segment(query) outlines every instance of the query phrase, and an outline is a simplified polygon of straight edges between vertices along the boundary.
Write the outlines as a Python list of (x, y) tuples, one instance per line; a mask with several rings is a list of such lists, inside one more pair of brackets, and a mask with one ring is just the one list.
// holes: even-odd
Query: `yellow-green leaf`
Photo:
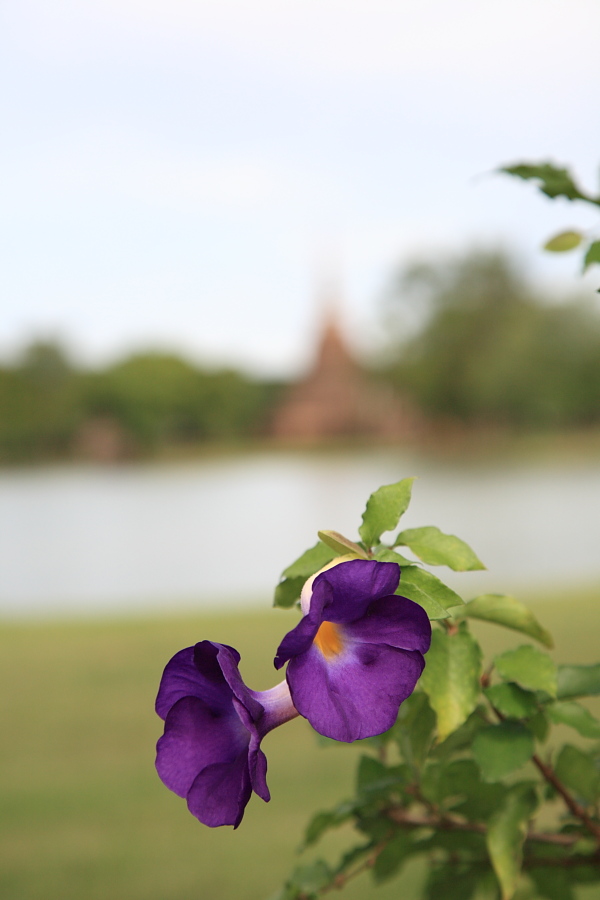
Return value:
[(576, 248), (582, 242), (583, 236), (578, 232), (569, 230), (560, 233), (548, 240), (544, 246), (544, 249), (551, 252), (566, 252)]
[(481, 659), (481, 650), (476, 640), (466, 630), (451, 634), (440, 631), (433, 631), (431, 648), (426, 657), (426, 666), (419, 683), (428, 696), (430, 704), (437, 716), (438, 738), (440, 742), (461, 726), (476, 707), (480, 691)]

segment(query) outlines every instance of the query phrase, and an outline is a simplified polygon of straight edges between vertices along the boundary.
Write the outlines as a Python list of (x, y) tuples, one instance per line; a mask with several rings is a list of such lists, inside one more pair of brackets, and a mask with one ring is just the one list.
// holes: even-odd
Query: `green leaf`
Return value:
[(405, 583), (402, 587), (398, 587), (395, 593), (399, 596), (403, 596), (419, 604), (426, 612), (430, 620), (439, 620), (449, 618), (450, 614), (447, 610), (415, 584)]
[(553, 866), (546, 868), (535, 867), (529, 870), (529, 874), (536, 887), (536, 895), (542, 900), (574, 900), (574, 896), (571, 884), (571, 874), (566, 869), (562, 869), (557, 866)]
[(391, 788), (400, 787), (410, 781), (411, 773), (408, 767), (404, 765), (389, 767), (373, 757), (365, 755), (361, 757), (357, 772), (357, 794), (373, 795), (382, 793), (387, 794)]
[(581, 244), (583, 237), (579, 232), (571, 231), (565, 231), (556, 235), (547, 241), (543, 249), (552, 252), (568, 252), (577, 247)]
[(366, 546), (370, 547), (377, 542), (383, 533), (394, 529), (410, 503), (412, 487), (414, 477), (403, 479), (396, 483), (383, 486), (371, 494), (362, 517), (363, 523), (359, 529), (360, 536)]
[(315, 814), (306, 829), (304, 840), (304, 846), (307, 847), (317, 842), (326, 831), (339, 826), (349, 819), (352, 815), (354, 810), (353, 804), (349, 803), (343, 803), (335, 809), (330, 811), (323, 811)]
[(449, 609), (463, 604), (464, 602), (458, 594), (446, 585), (436, 576), (418, 566), (413, 565), (402, 567), (400, 581), (400, 594), (405, 585), (409, 584), (420, 588), (430, 599), (435, 601), (445, 609)]
[(452, 613), (457, 617), (466, 617), (495, 623), (531, 636), (550, 649), (554, 646), (552, 637), (548, 631), (541, 626), (531, 611), (522, 603), (511, 596), (496, 594), (486, 594), (477, 597), (466, 604), (464, 608)]
[(436, 717), (428, 702), (427, 696), (421, 692), (415, 692), (401, 704), (397, 721), (392, 731), (394, 737), (407, 763), (418, 768), (423, 764), (432, 742), (436, 721)]
[(367, 559), (368, 557), (365, 551), (357, 544), (336, 531), (330, 530), (318, 531), (318, 536), (322, 542), (335, 551), (340, 554), (345, 554), (352, 553), (363, 559)]
[(305, 580), (316, 572), (338, 555), (332, 548), (327, 546), (320, 540), (316, 545), (306, 551), (294, 562), (283, 571), (282, 577), (289, 578), (303, 577)]
[(534, 691), (538, 690), (543, 691), (553, 697), (557, 695), (557, 670), (555, 665), (548, 655), (530, 645), (522, 645), (516, 649), (508, 651), (496, 657), (494, 661), (497, 671), (505, 680), (517, 682), (520, 686)]
[(522, 862), (522, 850), (526, 835), (528, 821), (535, 812), (537, 805), (537, 797), (532, 787), (527, 784), (517, 784), (507, 793), (502, 806), (490, 821), (487, 836), (487, 845), (491, 862), (501, 887), (502, 900), (511, 900), (517, 888)]
[(584, 264), (583, 269), (584, 273), (593, 263), (600, 263), (600, 241), (595, 241), (590, 244), (584, 257)]
[(470, 900), (476, 890), (480, 877), (480, 873), (473, 869), (465, 871), (457, 871), (457, 865), (447, 865), (430, 868), (425, 888), (424, 900), (463, 900)]
[(546, 712), (551, 721), (556, 724), (564, 724), (571, 727), (584, 737), (598, 739), (600, 738), (600, 722), (586, 709), (573, 701), (558, 701), (546, 707)]
[(438, 736), (440, 742), (462, 725), (476, 707), (480, 691), (481, 657), (481, 649), (472, 635), (465, 631), (450, 635), (441, 631), (434, 631), (431, 648), (427, 655), (425, 669), (420, 680), (421, 687), (427, 693), (431, 706), (437, 714)]
[(573, 698), (587, 696), (594, 696), (600, 694), (600, 664), (585, 666), (562, 665), (558, 667), (558, 686), (557, 695), (558, 699)]
[(473, 742), (473, 755), (481, 771), (484, 781), (493, 782), (500, 780), (526, 763), (533, 755), (535, 751), (535, 743), (531, 731), (519, 722), (508, 720), (497, 724), (489, 726), (479, 731)]
[(528, 718), (536, 714), (538, 710), (538, 705), (534, 694), (521, 688), (516, 684), (509, 682), (493, 686), (483, 691), (493, 707), (506, 717), (516, 719)]
[(485, 569), (485, 567), (467, 544), (454, 535), (443, 534), (436, 526), (426, 526), (421, 528), (409, 529), (399, 533), (393, 545), (405, 545), (424, 562), (431, 565), (446, 565), (456, 571), (468, 571)]
[(592, 758), (581, 750), (571, 745), (565, 745), (561, 750), (555, 766), (555, 772), (559, 780), (581, 798), (591, 803), (595, 802), (600, 794), (600, 773), (596, 767)]
[(554, 198), (558, 196), (563, 196), (570, 200), (583, 199), (596, 203), (600, 201), (588, 197), (580, 191), (567, 169), (558, 167), (549, 162), (537, 164), (520, 163), (510, 166), (502, 167), (499, 171), (519, 177), (525, 180), (534, 179), (539, 182), (538, 186), (540, 190), (550, 198)]
[(415, 560), (410, 560), (393, 550), (385, 544), (379, 544), (374, 552), (374, 556), (378, 561), (395, 563), (401, 566), (415, 566)]
[(537, 741), (541, 743), (544, 743), (548, 737), (550, 731), (550, 727), (548, 719), (544, 712), (540, 710), (528, 720), (527, 724)]
[(279, 583), (275, 589), (274, 600), (273, 604), (275, 607), (288, 608), (292, 607), (300, 598), (301, 591), (306, 579), (303, 577), (297, 577), (295, 578), (288, 578)]
[(327, 863), (321, 860), (317, 860), (311, 864), (297, 868), (292, 875), (290, 881), (286, 887), (288, 889), (295, 889), (300, 894), (291, 894), (291, 897), (302, 896), (303, 898), (316, 896), (319, 891), (328, 886), (331, 881), (332, 874)]
[(372, 872), (375, 883), (380, 884), (389, 879), (398, 873), (402, 864), (410, 854), (412, 847), (412, 842), (408, 834), (400, 832), (391, 840), (377, 856)]

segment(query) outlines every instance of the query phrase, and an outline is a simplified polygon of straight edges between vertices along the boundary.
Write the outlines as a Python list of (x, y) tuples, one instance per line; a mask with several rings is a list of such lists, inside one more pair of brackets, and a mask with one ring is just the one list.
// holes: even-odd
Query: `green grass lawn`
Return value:
[[(261, 690), (274, 684), (272, 657), (280, 637), (295, 621), (295, 614), (278, 610), (122, 621), (42, 624), (4, 624), (0, 626), (0, 702), (3, 716), (0, 740), (0, 897), (4, 900), (185, 900), (192, 898), (259, 900), (270, 897), (299, 858), (296, 852), (307, 819), (315, 809), (326, 807), (349, 793), (357, 748), (342, 746), (318, 747), (313, 732), (303, 720), (296, 720), (267, 736), (264, 745), (269, 761), (269, 782), (273, 798), (268, 805), (253, 796), (240, 829), (207, 829), (188, 814), (184, 802), (164, 788), (154, 771), (154, 746), (162, 727), (152, 708), (163, 665), (177, 649), (205, 638), (232, 644), (242, 652), (242, 672), (249, 685)], [(556, 636), (555, 660), (585, 663), (597, 661), (600, 642), (599, 590), (531, 598), (538, 616)], [(418, 867), (382, 888), (374, 888), (365, 876), (343, 892), (347, 900), (372, 897), (414, 899), (422, 872)], [(520, 643), (520, 636), (482, 625), (474, 629), (492, 651)], [(324, 853), (335, 853), (344, 843), (344, 833), (324, 843)]]

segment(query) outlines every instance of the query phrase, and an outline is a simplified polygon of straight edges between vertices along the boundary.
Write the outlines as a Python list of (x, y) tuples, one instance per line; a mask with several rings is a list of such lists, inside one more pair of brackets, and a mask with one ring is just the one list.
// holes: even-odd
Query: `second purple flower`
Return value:
[(423, 655), (430, 648), (431, 626), (425, 610), (413, 601), (395, 594), (401, 576), (398, 564), (356, 559), (341, 563), (320, 573), (304, 587), (302, 601), (304, 616), (296, 627), (285, 636), (277, 651), (274, 664), (279, 670), (288, 660), (287, 679), (294, 706), (320, 734), (337, 740), (348, 742), (373, 736), (389, 729), (395, 722), (400, 704), (412, 693), (425, 665)]

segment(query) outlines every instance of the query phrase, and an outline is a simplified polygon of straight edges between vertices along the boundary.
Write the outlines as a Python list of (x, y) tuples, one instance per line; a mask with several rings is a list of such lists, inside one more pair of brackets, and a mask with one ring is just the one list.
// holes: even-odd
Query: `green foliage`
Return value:
[(520, 723), (512, 721), (504, 721), (487, 727), (478, 732), (473, 742), (473, 755), (479, 767), (484, 780), (490, 782), (500, 781), (530, 760), (534, 752), (534, 738), (530, 730)]
[(582, 737), (600, 739), (600, 722), (585, 708), (573, 701), (557, 701), (547, 707), (547, 714), (550, 720), (556, 724), (564, 724), (569, 726), (576, 730)]
[[(360, 527), (361, 545), (332, 531), (318, 533), (324, 539), (284, 571), (284, 584), (298, 580), (291, 593), (300, 594), (301, 582), (341, 552), (397, 563), (402, 568), (398, 593), (422, 605), (435, 625), (425, 669), (415, 691), (400, 707), (397, 721), (388, 732), (361, 742), (364, 751), (358, 765), (354, 796), (313, 816), (305, 835), (305, 846), (312, 846), (333, 829), (352, 827), (358, 837), (335, 865), (319, 861), (297, 869), (279, 897), (297, 900), (319, 897), (368, 870), (376, 886), (400, 876), (409, 860), (425, 858), (428, 872), (422, 895), (423, 900), (476, 900), (573, 900), (572, 884), (600, 881), (600, 744), (588, 750), (566, 744), (544, 763), (538, 745), (545, 741), (552, 725), (569, 726), (582, 741), (600, 739), (600, 721), (572, 698), (600, 694), (600, 666), (557, 666), (545, 652), (530, 644), (500, 653), (483, 669), (483, 650), (469, 630), (469, 619), (479, 619), (526, 635), (552, 648), (552, 637), (521, 601), (506, 595), (481, 595), (467, 604), (426, 567), (443, 564), (462, 571), (483, 566), (467, 544), (430, 526), (401, 532), (391, 546), (381, 542), (381, 534), (393, 530), (408, 504), (412, 478), (372, 493)], [(425, 565), (403, 558), (393, 547), (406, 545)], [(542, 796), (553, 803), (534, 824)], [(523, 766), (528, 780), (517, 780)]]
[(579, 232), (571, 231), (566, 231), (558, 234), (548, 240), (544, 247), (544, 249), (550, 252), (566, 252), (574, 249), (581, 244), (583, 237)]
[(399, 520), (406, 510), (410, 502), (414, 478), (405, 478), (397, 483), (381, 487), (370, 496), (362, 517), (363, 522), (359, 529), (359, 533), (365, 545), (370, 548), (373, 544), (378, 542), (384, 532), (388, 532), (396, 528)]
[(558, 679), (557, 698), (562, 699), (596, 695), (600, 694), (600, 664), (588, 666), (563, 665), (558, 667)]
[[(582, 191), (576, 184), (573, 177), (566, 168), (560, 168), (551, 163), (531, 164), (522, 163), (514, 165), (503, 167), (499, 171), (527, 180), (533, 179), (544, 194), (550, 198), (563, 197), (571, 201), (575, 200), (582, 201), (595, 206), (600, 206), (600, 195), (594, 196)], [(561, 233), (552, 238), (545, 243), (544, 248), (551, 252), (565, 252), (579, 247), (585, 239), (581, 233), (570, 230)], [(584, 256), (583, 272), (593, 263), (600, 263), (600, 241), (593, 241), (588, 246)]]
[(594, 803), (600, 795), (600, 774), (596, 758), (574, 746), (568, 744), (562, 747), (556, 762), (555, 771), (557, 776), (563, 784), (574, 792), (576, 796), (590, 803)]
[(445, 565), (456, 571), (467, 571), (484, 569), (485, 567), (466, 543), (455, 536), (445, 534), (438, 528), (434, 526), (409, 529), (399, 533), (394, 542), (394, 546), (407, 546), (424, 562), (431, 565)]
[(583, 193), (575, 183), (572, 176), (566, 168), (560, 168), (549, 162), (535, 164), (519, 163), (509, 166), (501, 167), (499, 171), (518, 177), (524, 180), (534, 180), (538, 185), (540, 191), (550, 198), (563, 197), (569, 200), (583, 200), (600, 205), (600, 198), (593, 198)]
[(500, 883), (502, 900), (510, 900), (514, 895), (518, 883), (522, 860), (522, 851), (526, 835), (527, 823), (537, 808), (537, 795), (530, 784), (523, 783), (514, 786), (507, 794), (501, 807), (490, 821), (487, 837), (488, 848), (492, 865)]
[(452, 634), (436, 631), (432, 635), (432, 644), (427, 659), (427, 665), (420, 682), (429, 699), (430, 704), (437, 715), (437, 726), (439, 741), (443, 740), (465, 722), (476, 706), (480, 692), (481, 658), (481, 651), (477, 642), (467, 631), (462, 630)]
[(234, 371), (205, 371), (174, 355), (158, 353), (137, 354), (100, 371), (80, 371), (74, 368), (61, 345), (38, 341), (26, 348), (16, 366), (0, 368), (0, 461), (36, 460), (94, 453), (98, 437), (88, 437), (95, 430), (111, 434), (115, 443), (113, 451), (116, 456), (147, 455), (166, 448), (210, 441), (230, 441), (260, 433), (277, 389), (276, 385), (258, 383)]
[[(484, 427), (497, 426), (526, 430), (583, 427), (600, 422), (600, 311), (590, 300), (565, 296), (550, 304), (546, 295), (529, 284), (518, 265), (505, 254), (475, 251), (457, 257), (437, 258), (409, 267), (400, 275), (388, 298), (390, 346), (390, 363), (385, 373), (398, 389), (409, 396), (434, 420)], [(415, 328), (407, 330), (406, 321), (415, 320)]]
[(516, 649), (508, 651), (495, 657), (494, 661), (497, 671), (504, 679), (515, 682), (524, 688), (536, 691), (543, 691), (552, 697), (556, 697), (557, 689), (557, 669), (552, 660), (544, 653), (531, 645), (523, 645)]
[(337, 531), (327, 530), (325, 531), (319, 531), (318, 535), (322, 542), (339, 554), (354, 554), (358, 557), (363, 558), (368, 558), (364, 549), (356, 543), (346, 538)]
[(454, 611), (454, 615), (467, 617), (495, 623), (520, 632), (534, 638), (550, 649), (554, 646), (552, 636), (539, 624), (531, 611), (522, 603), (513, 597), (505, 595), (487, 594), (477, 597), (468, 603), (462, 610)]

